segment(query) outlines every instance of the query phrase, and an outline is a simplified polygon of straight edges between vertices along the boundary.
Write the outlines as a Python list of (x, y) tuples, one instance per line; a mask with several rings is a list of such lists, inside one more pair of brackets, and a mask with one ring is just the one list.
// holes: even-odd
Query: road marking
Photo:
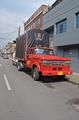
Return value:
[(3, 64), (0, 64), (0, 68), (2, 65)]
[(7, 78), (5, 74), (3, 76), (7, 87), (9, 92), (10, 90), (11, 92), (11, 88)]

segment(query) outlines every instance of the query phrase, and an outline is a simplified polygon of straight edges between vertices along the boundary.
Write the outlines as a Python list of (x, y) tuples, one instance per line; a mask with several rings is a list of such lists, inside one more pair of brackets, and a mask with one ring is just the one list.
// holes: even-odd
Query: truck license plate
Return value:
[(64, 75), (64, 73), (62, 72), (58, 72), (58, 75)]

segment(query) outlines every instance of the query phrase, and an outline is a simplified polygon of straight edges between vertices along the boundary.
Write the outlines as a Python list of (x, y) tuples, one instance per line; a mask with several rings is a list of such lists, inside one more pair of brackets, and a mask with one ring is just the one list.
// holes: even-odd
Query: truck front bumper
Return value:
[(72, 73), (72, 71), (55, 71), (57, 72), (53, 71), (42, 71), (42, 76), (60, 76), (67, 75), (71, 75)]
[(41, 70), (42, 76), (57, 76), (70, 75), (73, 73), (69, 66), (66, 66), (62, 67), (64, 66), (59, 66), (47, 67), (43, 66), (45, 67), (41, 67)]

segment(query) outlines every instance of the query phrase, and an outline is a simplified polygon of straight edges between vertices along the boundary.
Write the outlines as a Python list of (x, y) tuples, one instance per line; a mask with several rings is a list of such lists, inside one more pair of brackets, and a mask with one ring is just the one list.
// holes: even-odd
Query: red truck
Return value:
[(16, 40), (16, 57), (18, 60), (18, 62), (17, 67), (19, 71), (23, 69), (24, 68), (29, 68), (31, 70), (32, 76), (34, 80), (41, 80), (39, 79), (43, 76), (59, 76), (64, 77), (64, 76), (72, 74), (72, 71), (70, 66), (71, 62), (71, 59), (70, 58), (66, 58), (58, 56), (55, 55), (53, 49), (49, 48), (49, 37), (46, 31), (45, 31), (38, 29), (32, 29), (34, 30), (30, 30), (26, 33), (21, 36), (19, 36)]

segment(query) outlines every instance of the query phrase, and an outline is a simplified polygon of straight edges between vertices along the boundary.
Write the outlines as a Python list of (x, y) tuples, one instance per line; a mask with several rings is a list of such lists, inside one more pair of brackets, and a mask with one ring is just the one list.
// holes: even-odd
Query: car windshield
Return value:
[(54, 55), (54, 54), (53, 50), (49, 49), (35, 49), (35, 53), (37, 54), (46, 55)]

